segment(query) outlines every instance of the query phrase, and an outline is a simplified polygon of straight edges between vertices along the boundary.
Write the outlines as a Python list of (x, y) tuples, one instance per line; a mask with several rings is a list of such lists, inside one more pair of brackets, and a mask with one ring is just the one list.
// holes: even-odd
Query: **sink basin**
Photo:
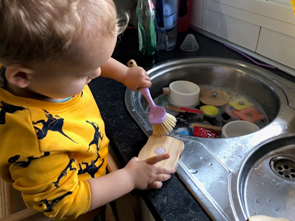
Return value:
[(289, 218), (290, 220), (294, 220), (295, 214), (295, 134), (287, 134), (275, 138), (262, 143), (253, 150), (242, 165), (238, 178), (238, 192), (240, 204), (245, 217), (248, 217), (257, 214), (268, 215), (268, 216)]
[[(265, 118), (264, 124), (260, 125), (260, 130), (243, 136), (230, 138), (205, 138), (189, 136), (178, 133), (174, 130), (169, 135), (184, 141), (184, 149), (177, 165), (177, 174), (192, 194), (199, 202), (213, 219), (220, 221), (245, 220), (250, 215), (267, 213), (263, 203), (259, 204), (263, 200), (274, 202), (278, 197), (277, 195), (267, 197), (256, 195), (260, 190), (253, 181), (255, 169), (261, 160), (265, 162), (264, 157), (275, 151), (275, 147), (268, 147), (275, 141), (275, 137), (282, 142), (286, 139), (278, 137), (295, 131), (295, 84), (252, 64), (229, 59), (198, 57), (170, 61), (155, 66), (147, 72), (152, 80), (151, 94), (157, 104), (165, 107), (165, 103), (161, 102), (162, 88), (177, 80), (185, 80), (193, 82), (201, 86), (216, 88), (226, 91), (233, 91), (248, 98), (252, 102), (257, 103), (262, 110)], [(148, 120), (148, 105), (143, 96), (138, 92), (133, 92), (127, 89), (125, 95), (125, 104), (127, 109), (136, 122), (147, 136), (152, 135), (152, 126)], [(291, 168), (293, 157), (289, 154), (281, 156), (286, 158), (272, 158), (270, 171), (263, 170), (260, 175), (264, 177), (277, 176), (271, 168), (278, 168), (281, 163), (288, 162)], [(286, 207), (272, 208), (274, 216), (282, 215), (286, 217), (286, 213), (291, 213)], [(289, 194), (287, 189), (283, 189), (276, 193), (284, 196)], [(282, 177), (272, 178), (278, 181), (284, 179), (284, 185), (289, 181)], [(292, 142), (295, 148), (295, 141), (292, 137), (289, 149), (293, 149)], [(266, 178), (258, 182), (268, 185)], [(270, 193), (271, 189), (264, 189), (264, 194)], [(290, 175), (292, 180), (293, 173), (290, 169)], [(183, 123), (178, 119), (178, 126)], [(287, 171), (283, 169), (283, 174)]]

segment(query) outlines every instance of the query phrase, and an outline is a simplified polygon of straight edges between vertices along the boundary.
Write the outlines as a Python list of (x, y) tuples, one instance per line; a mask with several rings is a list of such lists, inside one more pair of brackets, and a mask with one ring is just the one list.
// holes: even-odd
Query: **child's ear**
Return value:
[(16, 86), (20, 88), (24, 88), (28, 86), (30, 82), (30, 75), (32, 72), (32, 70), (26, 67), (19, 65), (11, 65), (7, 67), (6, 66), (5, 77), (6, 75), (6, 80), (11, 84)]

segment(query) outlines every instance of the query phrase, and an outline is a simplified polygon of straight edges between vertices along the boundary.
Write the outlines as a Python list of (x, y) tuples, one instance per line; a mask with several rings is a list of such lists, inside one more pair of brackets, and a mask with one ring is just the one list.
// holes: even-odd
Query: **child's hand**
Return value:
[(171, 178), (171, 174), (175, 173), (175, 168), (156, 166), (153, 165), (161, 161), (169, 158), (169, 154), (164, 154), (162, 155), (157, 155), (153, 157), (149, 158), (145, 160), (140, 160), (136, 157), (132, 158), (124, 168), (128, 173), (133, 184), (135, 189), (158, 189), (162, 187), (162, 182), (167, 180)]
[(131, 67), (133, 68), (128, 68), (127, 73), (122, 82), (123, 84), (131, 90), (134, 91), (138, 90), (140, 88), (150, 88), (152, 84), (150, 79), (147, 73), (143, 68), (139, 67)]

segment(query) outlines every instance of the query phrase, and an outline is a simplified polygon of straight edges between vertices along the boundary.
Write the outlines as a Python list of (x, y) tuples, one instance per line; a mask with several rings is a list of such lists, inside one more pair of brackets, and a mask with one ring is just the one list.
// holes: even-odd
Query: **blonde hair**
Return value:
[[(0, 62), (5, 61), (15, 61), (24, 63), (29, 62), (50, 61), (61, 56), (64, 51), (68, 49), (79, 36), (84, 35), (94, 35), (100, 37), (106, 37), (116, 35), (126, 28), (118, 25), (116, 8), (113, 0), (0, 0)], [(128, 22), (124, 23), (126, 27)]]

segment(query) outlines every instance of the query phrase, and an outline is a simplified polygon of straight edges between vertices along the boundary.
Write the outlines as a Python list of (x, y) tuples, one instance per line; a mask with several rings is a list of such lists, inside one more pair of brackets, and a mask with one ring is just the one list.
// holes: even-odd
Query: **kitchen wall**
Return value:
[[(295, 18), (291, 5), (290, 0), (246, 0), (193, 0), (191, 23), (191, 27), (198, 31), (202, 31), (210, 37), (219, 39), (223, 39), (232, 43), (239, 49), (243, 50), (249, 54), (254, 56), (258, 56), (263, 61), (268, 62), (272, 62), (282, 70), (290, 74), (295, 76), (295, 64), (294, 60), (295, 54)], [(124, 10), (129, 12), (131, 16), (130, 24), (136, 26), (137, 22), (135, 12), (137, 0), (113, 0), (116, 4), (119, 14)]]
[(256, 0), (193, 0), (193, 11), (191, 19), (191, 26), (195, 29), (211, 34), (211, 36), (226, 40), (249, 52), (260, 56), (285, 67), (291, 74), (295, 76), (295, 64), (294, 60), (295, 52), (295, 17), (289, 0), (272, 1)]

